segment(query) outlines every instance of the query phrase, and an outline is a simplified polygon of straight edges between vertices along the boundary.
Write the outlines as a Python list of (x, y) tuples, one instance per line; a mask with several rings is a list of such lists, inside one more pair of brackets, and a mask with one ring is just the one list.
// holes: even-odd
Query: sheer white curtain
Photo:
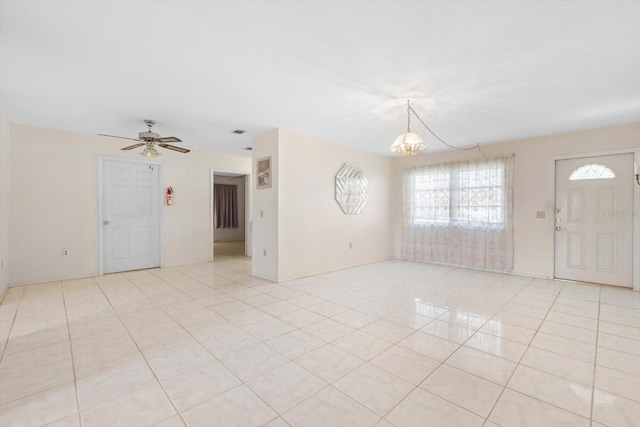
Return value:
[(403, 179), (403, 219), (401, 257), (408, 260), (449, 264), (495, 271), (511, 271), (513, 266), (513, 192), (512, 185), (513, 155), (501, 157), (420, 167), (406, 170)]

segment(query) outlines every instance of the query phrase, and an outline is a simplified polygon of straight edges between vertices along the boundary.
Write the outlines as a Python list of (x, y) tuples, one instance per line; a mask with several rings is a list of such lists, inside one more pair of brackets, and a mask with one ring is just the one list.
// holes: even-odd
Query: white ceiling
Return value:
[[(165, 136), (175, 135), (194, 148), (247, 156), (253, 135), (278, 127), (387, 155), (392, 141), (406, 127), (406, 98), (435, 132), (454, 146), (488, 143), (640, 121), (640, 2), (606, 1), (507, 2), (347, 1), (163, 1), (0, 1), (0, 105), (10, 122), (89, 134), (105, 133), (133, 137), (146, 128), (141, 120), (149, 118), (158, 122), (154, 130)], [(427, 138), (431, 150), (444, 147), (432, 138)], [(427, 137), (426, 131), (416, 122), (412, 128)], [(248, 130), (243, 136), (229, 133), (236, 128)]]

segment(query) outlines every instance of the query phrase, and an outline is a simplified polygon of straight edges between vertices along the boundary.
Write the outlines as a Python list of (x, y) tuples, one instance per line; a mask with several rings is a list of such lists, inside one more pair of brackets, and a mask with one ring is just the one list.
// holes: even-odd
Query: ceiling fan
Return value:
[(161, 154), (155, 149), (155, 144), (163, 148), (168, 149), (182, 153), (189, 153), (191, 150), (169, 144), (174, 143), (182, 142), (179, 138), (171, 136), (172, 137), (163, 137), (159, 134), (151, 131), (152, 126), (156, 123), (154, 120), (143, 120), (148, 127), (148, 131), (139, 133), (138, 138), (132, 138), (101, 134), (98, 136), (103, 136), (138, 141), (140, 142), (123, 148), (120, 150), (131, 150), (142, 146), (146, 146), (140, 155), (145, 157), (154, 158)]

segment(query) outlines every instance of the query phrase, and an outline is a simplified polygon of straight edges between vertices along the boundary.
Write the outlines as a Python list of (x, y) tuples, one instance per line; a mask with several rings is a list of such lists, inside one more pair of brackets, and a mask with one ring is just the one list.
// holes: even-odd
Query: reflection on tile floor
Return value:
[(640, 293), (616, 288), (565, 283), (417, 263), (388, 261), (277, 284), (250, 276), (250, 260), (221, 250), (214, 263), (113, 274), (99, 277), (9, 288), (0, 307), (0, 425), (5, 426), (305, 426), (472, 426), (637, 426), (640, 418)]

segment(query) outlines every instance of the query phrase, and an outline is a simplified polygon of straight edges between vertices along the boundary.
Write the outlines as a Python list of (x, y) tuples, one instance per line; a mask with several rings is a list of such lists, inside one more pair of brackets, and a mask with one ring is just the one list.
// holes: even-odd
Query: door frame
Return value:
[(215, 206), (214, 189), (214, 181), (216, 173), (243, 175), (245, 178), (245, 247), (245, 256), (251, 258), (251, 242), (252, 236), (251, 231), (252, 227), (251, 218), (251, 174), (244, 171), (212, 168), (210, 170), (210, 210), (209, 219), (210, 235), (211, 261), (214, 261), (215, 257), (214, 250), (214, 228), (213, 219)]
[[(621, 154), (633, 154), (633, 164), (634, 170), (633, 174), (640, 173), (640, 150), (637, 148), (625, 148), (619, 149), (559, 156), (555, 156), (550, 159), (550, 175), (549, 188), (550, 226), (552, 231), (555, 227), (556, 185), (556, 161), (561, 160), (588, 158), (598, 156)], [(640, 292), (640, 263), (633, 261), (635, 259), (634, 255), (640, 254), (640, 185), (634, 182), (633, 189), (632, 214), (633, 218), (632, 274), (632, 289)], [(550, 246), (550, 271), (549, 277), (555, 279), (555, 233), (551, 233)]]
[(114, 161), (138, 164), (151, 165), (158, 167), (158, 181), (160, 193), (158, 200), (158, 246), (159, 266), (164, 268), (164, 253), (163, 218), (164, 197), (163, 190), (163, 170), (161, 162), (148, 160), (141, 160), (107, 156), (98, 156), (98, 220), (99, 242), (99, 274), (101, 277), (104, 273), (104, 234), (103, 223), (104, 219), (103, 212), (103, 163), (106, 161)]

